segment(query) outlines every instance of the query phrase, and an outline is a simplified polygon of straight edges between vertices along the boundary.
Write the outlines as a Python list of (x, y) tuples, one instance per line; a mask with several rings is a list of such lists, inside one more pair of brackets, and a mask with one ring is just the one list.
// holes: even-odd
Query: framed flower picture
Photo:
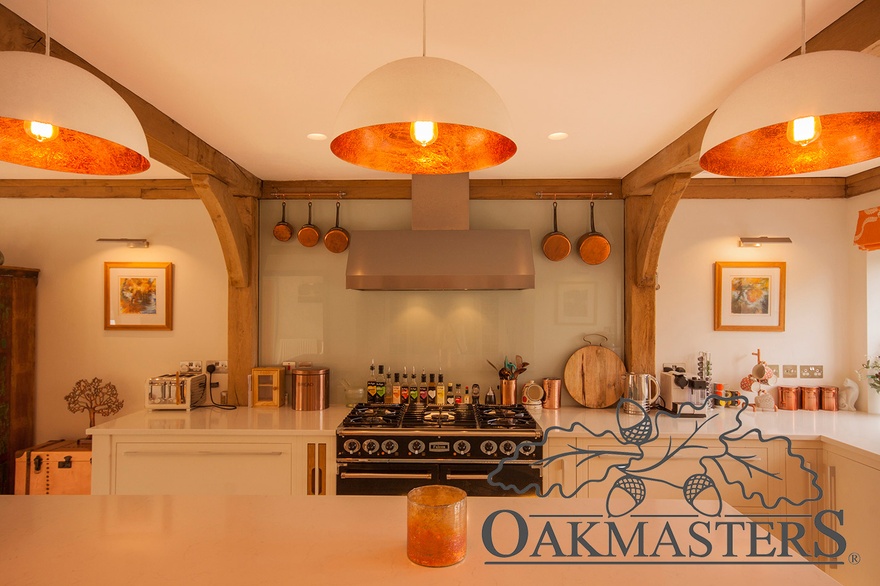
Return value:
[(172, 263), (156, 262), (130, 263), (116, 262), (104, 262), (104, 330), (172, 330)]
[(784, 262), (715, 262), (715, 297), (714, 330), (719, 331), (785, 331), (785, 289), (786, 267)]

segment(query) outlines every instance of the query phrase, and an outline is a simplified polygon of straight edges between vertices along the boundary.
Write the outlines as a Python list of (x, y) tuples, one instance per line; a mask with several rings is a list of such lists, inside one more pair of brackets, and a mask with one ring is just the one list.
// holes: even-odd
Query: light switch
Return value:
[(783, 365), (781, 377), (784, 378), (796, 378), (798, 370), (797, 365)]

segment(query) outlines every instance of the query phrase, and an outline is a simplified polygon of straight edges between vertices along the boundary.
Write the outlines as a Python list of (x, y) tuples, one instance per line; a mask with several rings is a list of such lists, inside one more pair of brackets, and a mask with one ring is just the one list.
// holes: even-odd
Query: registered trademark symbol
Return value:
[(851, 553), (848, 557), (849, 562), (853, 565), (857, 565), (859, 564), (861, 560), (861, 556), (857, 553), (853, 552), (855, 553)]

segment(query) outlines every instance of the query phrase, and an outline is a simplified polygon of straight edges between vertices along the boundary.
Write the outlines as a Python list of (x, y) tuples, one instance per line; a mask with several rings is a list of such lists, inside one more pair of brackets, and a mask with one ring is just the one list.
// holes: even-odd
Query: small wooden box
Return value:
[(23, 450), (16, 452), (15, 473), (15, 495), (89, 495), (91, 491), (91, 438), (76, 440), (54, 440)]
[(279, 407), (285, 405), (285, 391), (286, 387), (285, 382), (286, 373), (284, 368), (280, 367), (259, 367), (252, 369), (251, 392), (251, 406), (272, 406)]

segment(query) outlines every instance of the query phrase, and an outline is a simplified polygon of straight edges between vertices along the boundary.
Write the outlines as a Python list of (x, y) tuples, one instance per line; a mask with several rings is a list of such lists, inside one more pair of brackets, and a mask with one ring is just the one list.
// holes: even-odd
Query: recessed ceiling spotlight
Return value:
[(568, 133), (562, 132), (555, 132), (548, 135), (548, 139), (555, 141), (557, 141), (564, 140), (568, 138)]
[(307, 136), (308, 139), (316, 141), (322, 141), (327, 139), (327, 135), (326, 135), (322, 133), (309, 133)]

